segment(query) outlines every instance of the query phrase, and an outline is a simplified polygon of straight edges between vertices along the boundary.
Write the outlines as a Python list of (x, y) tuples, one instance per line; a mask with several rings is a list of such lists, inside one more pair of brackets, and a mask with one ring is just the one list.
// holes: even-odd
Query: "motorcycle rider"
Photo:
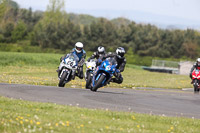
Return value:
[[(77, 69), (77, 73), (73, 73), (72, 75), (72, 79), (75, 79), (75, 75), (76, 75), (81, 79), (83, 79), (83, 65), (85, 61), (86, 55), (86, 53), (84, 49), (83, 48), (83, 43), (79, 42), (78, 41), (75, 45), (75, 48), (72, 49), (71, 53), (76, 54), (79, 58), (78, 68)], [(60, 58), (60, 63), (65, 58), (67, 54), (66, 54)], [(59, 75), (61, 71), (61, 69), (60, 71), (58, 67), (57, 73), (58, 72)]]
[(118, 64), (116, 68), (117, 68), (117, 69), (114, 75), (115, 77), (116, 78), (112, 78), (111, 81), (112, 82), (114, 82), (120, 84), (123, 82), (123, 78), (121, 74), (121, 72), (123, 72), (125, 68), (126, 62), (126, 58), (124, 57), (125, 51), (126, 50), (122, 47), (118, 47), (116, 50), (116, 53), (110, 53), (103, 58), (104, 59), (108, 58), (109, 57), (114, 57), (117, 62), (117, 64)]
[[(97, 51), (93, 53), (91, 57), (89, 58), (88, 59), (86, 63), (90, 61), (91, 59), (95, 59), (96, 58), (97, 59), (96, 64), (96, 66), (100, 65), (98, 63), (98, 59), (102, 60), (105, 55), (106, 55), (105, 50), (106, 49), (102, 46), (99, 46), (97, 49)], [(87, 72), (86, 71), (86, 73), (87, 73)]]
[[(96, 63), (96, 67), (100, 64), (97, 64), (99, 59), (101, 59), (102, 60), (106, 53), (105, 52), (105, 48), (103, 46), (99, 46), (97, 49), (97, 51), (93, 53), (91, 57), (87, 59), (89, 60), (86, 61), (86, 65), (88, 62), (91, 62), (89, 61), (96, 58), (96, 61), (95, 59)], [(88, 80), (88, 75), (89, 77), (90, 71), (89, 69), (86, 69), (85, 77), (86, 83), (86, 88), (91, 88), (91, 85), (87, 85), (88, 82), (91, 82), (89, 81)], [(92, 80), (91, 77), (90, 80)]]
[(97, 51), (93, 53), (91, 57), (90, 58), (89, 57), (87, 61), (89, 62), (91, 59), (96, 59), (94, 58), (98, 59), (96, 60), (101, 59), (101, 61), (106, 54), (105, 49), (103, 46), (99, 46), (97, 49)]
[[(200, 58), (197, 58), (197, 59), (190, 71), (190, 77), (192, 80), (192, 73), (194, 69), (199, 69), (200, 71)], [(194, 81), (190, 82), (193, 83), (193, 82)]]

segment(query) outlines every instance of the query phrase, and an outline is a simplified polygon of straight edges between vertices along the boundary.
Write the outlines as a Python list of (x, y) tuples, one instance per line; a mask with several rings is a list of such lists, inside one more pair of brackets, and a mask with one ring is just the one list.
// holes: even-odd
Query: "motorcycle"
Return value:
[(75, 74), (76, 72), (79, 59), (78, 56), (72, 53), (68, 54), (67, 55), (64, 59), (64, 60), (61, 61), (59, 68), (59, 70), (61, 70), (60, 74), (58, 75), (59, 81), (59, 82), (58, 86), (60, 87), (64, 87), (66, 83), (73, 79), (74, 76), (75, 78)]
[(100, 66), (99, 65), (94, 73), (92, 81), (92, 86), (91, 91), (97, 91), (98, 88), (105, 86), (109, 83), (112, 78), (114, 74), (117, 69), (116, 70), (117, 65), (117, 61), (113, 58), (107, 58), (106, 60), (102, 62)]
[(194, 71), (193, 69), (192, 76), (192, 82), (194, 87), (194, 91), (195, 93), (199, 92), (200, 88), (200, 84), (199, 86), (200, 80), (200, 70), (196, 69)]
[(94, 70), (95, 72), (96, 66), (96, 60), (94, 59), (92, 59), (88, 62), (86, 62), (86, 70), (85, 75), (86, 85), (86, 89), (90, 89), (91, 87), (92, 80), (93, 74)]

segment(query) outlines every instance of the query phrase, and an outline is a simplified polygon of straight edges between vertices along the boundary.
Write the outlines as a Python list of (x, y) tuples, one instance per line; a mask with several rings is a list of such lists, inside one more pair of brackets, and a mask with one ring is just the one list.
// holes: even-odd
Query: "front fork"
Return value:
[(71, 71), (70, 73), (70, 70), (69, 70), (65, 68), (63, 68), (60, 73), (58, 78), (60, 79), (63, 73), (63, 72), (67, 72), (68, 73), (66, 78), (64, 79), (68, 79), (70, 75), (71, 72), (74, 73)]
[(85, 73), (85, 80), (87, 80), (87, 76), (89, 72), (90, 73), (92, 77), (93, 75), (93, 71), (92, 71), (89, 69), (87, 69)]
[(199, 80), (197, 79), (193, 79), (192, 82), (193, 82), (193, 86), (197, 86), (199, 89)]

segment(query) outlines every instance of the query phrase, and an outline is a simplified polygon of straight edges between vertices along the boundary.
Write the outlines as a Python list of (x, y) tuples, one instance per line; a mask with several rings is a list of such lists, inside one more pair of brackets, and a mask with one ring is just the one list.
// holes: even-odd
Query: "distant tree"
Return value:
[[(62, 0), (49, 0), (49, 5), (47, 6), (47, 10), (44, 14), (43, 18), (37, 23), (34, 29), (32, 34), (31, 35), (31, 44), (34, 45), (38, 45), (42, 47), (46, 47), (50, 46), (50, 40), (53, 38), (50, 38), (51, 35), (56, 33), (57, 31), (58, 24), (62, 22), (64, 17), (63, 18), (64, 1)], [(53, 27), (50, 27), (51, 26)]]
[(186, 43), (183, 44), (184, 50), (184, 55), (188, 57), (193, 59), (197, 57), (198, 53), (197, 55), (197, 49), (198, 51), (197, 46), (198, 48), (197, 44), (190, 42)]
[[(74, 44), (78, 41), (82, 41), (82, 35), (81, 30), (79, 25), (76, 25), (71, 22), (72, 21), (68, 21), (66, 22), (65, 22), (59, 25), (59, 28), (57, 34), (59, 38), (58, 43), (57, 41), (57, 46), (59, 46), (59, 47), (62, 51), (66, 51), (66, 49), (70, 49), (74, 47)], [(86, 43), (84, 42), (83, 42), (84, 44)]]
[(2, 1), (3, 7), (2, 11), (3, 9), (4, 11), (3, 20), (4, 22), (11, 21), (16, 22), (17, 20), (18, 11), (19, 7), (17, 3), (11, 0), (2, 0), (3, 2)]
[(102, 18), (97, 22), (93, 22), (90, 26), (90, 30), (89, 34), (86, 34), (88, 38), (86, 39), (90, 40), (90, 50), (94, 51), (99, 46), (103, 46), (111, 49), (112, 50), (119, 46), (120, 42), (118, 39), (117, 28), (116, 26), (111, 23), (111, 22), (107, 20)]
[(37, 45), (43, 47), (41, 48), (46, 48), (48, 47), (58, 49), (60, 49), (64, 51), (67, 49), (72, 48), (72, 44), (74, 47), (74, 44), (76, 41), (81, 39), (81, 33), (80, 26), (74, 24), (70, 22), (67, 18), (67, 16), (64, 10), (64, 0), (50, 0), (50, 2), (48, 6), (47, 11), (45, 12), (43, 17), (35, 27), (33, 33), (32, 32), (31, 43), (33, 45)]
[(0, 0), (0, 25), (1, 23), (1, 22), (5, 14), (6, 10), (6, 0)]
[(77, 25), (81, 25), (88, 26), (94, 22), (96, 22), (100, 19), (98, 18), (96, 18), (92, 16), (84, 14), (85, 15), (81, 14), (68, 13), (68, 15), (67, 15), (70, 21), (75, 24)]
[(53, 23), (52, 22), (56, 24), (63, 22), (65, 19), (64, 15), (65, 13), (65, 4), (64, 0), (49, 0), (49, 6), (48, 4), (47, 9), (42, 20), (44, 22), (47, 24), (49, 23)]
[(15, 41), (24, 39), (25, 35), (26, 37), (27, 32), (27, 28), (26, 24), (22, 21), (19, 21), (18, 23), (11, 33), (12, 35), (12, 41), (14, 41), (15, 43)]
[(127, 26), (132, 23), (131, 22), (129, 19), (128, 19), (121, 17), (113, 19), (110, 21), (115, 25), (120, 28), (122, 26)]
[(18, 3), (12, 0), (6, 0), (8, 5), (9, 6), (14, 9), (18, 9), (19, 7)]
[(4, 42), (8, 43), (12, 42), (12, 37), (11, 39), (12, 32), (14, 29), (14, 23), (10, 22), (6, 23), (5, 25), (3, 25), (1, 29), (2, 29), (1, 32), (3, 36), (2, 42)]

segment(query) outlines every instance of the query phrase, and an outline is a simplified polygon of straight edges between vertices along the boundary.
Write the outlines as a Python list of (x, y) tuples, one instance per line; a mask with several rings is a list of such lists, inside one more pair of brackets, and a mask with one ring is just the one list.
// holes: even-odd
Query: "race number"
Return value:
[(67, 65), (68, 65), (72, 67), (74, 63), (75, 62), (69, 61), (68, 60)]

